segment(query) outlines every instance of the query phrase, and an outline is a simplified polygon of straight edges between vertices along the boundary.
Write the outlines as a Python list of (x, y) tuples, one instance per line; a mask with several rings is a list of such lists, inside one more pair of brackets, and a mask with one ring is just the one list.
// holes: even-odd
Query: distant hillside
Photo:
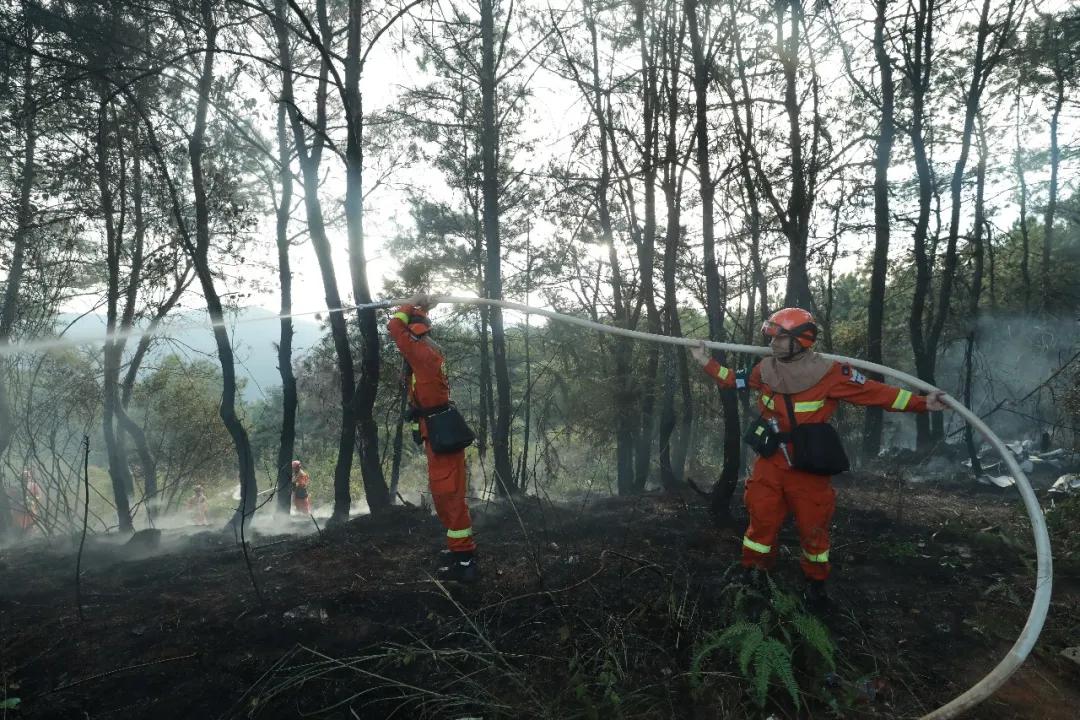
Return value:
[[(236, 354), (238, 376), (248, 380), (243, 399), (250, 401), (255, 400), (280, 385), (275, 344), (278, 340), (280, 329), (276, 314), (263, 308), (245, 308), (228, 316), (230, 337)], [(169, 320), (166, 330), (161, 334), (146, 362), (151, 365), (165, 354), (174, 353), (187, 358), (205, 357), (216, 358), (216, 348), (206, 311), (187, 310), (178, 312)], [(62, 315), (57, 323), (60, 329), (75, 321), (66, 334), (75, 337), (89, 337), (103, 333), (106, 323), (104, 314), (94, 313), (75, 320), (75, 315)], [(311, 317), (294, 318), (294, 358), (305, 354), (318, 340), (321, 334), (319, 323)]]

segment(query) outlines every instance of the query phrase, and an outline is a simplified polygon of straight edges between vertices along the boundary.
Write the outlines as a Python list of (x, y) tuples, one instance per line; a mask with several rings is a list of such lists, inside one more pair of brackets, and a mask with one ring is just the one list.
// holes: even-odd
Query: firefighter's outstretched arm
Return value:
[(842, 400), (859, 405), (879, 407), (889, 412), (921, 412), (945, 410), (946, 406), (942, 400), (943, 393), (938, 391), (926, 396), (915, 395), (907, 390), (866, 378), (857, 370), (848, 365), (842, 365), (840, 375), (828, 390), (829, 397)]
[(721, 387), (727, 389), (734, 388), (745, 389), (752, 384), (748, 382), (747, 373), (737, 372), (722, 365), (712, 357), (702, 339), (697, 346), (690, 348), (691, 355), (702, 367), (705, 373), (710, 377)]

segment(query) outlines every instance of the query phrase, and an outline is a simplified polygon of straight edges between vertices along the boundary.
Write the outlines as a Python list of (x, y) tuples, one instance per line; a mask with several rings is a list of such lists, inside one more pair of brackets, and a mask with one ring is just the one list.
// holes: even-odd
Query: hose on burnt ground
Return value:
[[(1052, 564), (1049, 537), (1041, 507), (1027, 477), (1011, 452), (986, 423), (959, 401), (946, 393), (943, 398), (946, 405), (961, 416), (989, 442), (1000, 456), (1015, 480), (1032, 527), (1037, 557), (1037, 570), (1034, 597), (1025, 625), (1013, 645), (999, 663), (976, 684), (944, 705), (922, 716), (921, 720), (944, 720), (955, 717), (988, 698), (1022, 665), (1034, 646), (1042, 629), (1048, 612), (1052, 586)], [(541, 308), (534, 307), (510, 301), (470, 297), (434, 296), (433, 302), (455, 305), (484, 305), (542, 317), (588, 329), (638, 340), (688, 347), (699, 346), (699, 339), (660, 335), (607, 325)], [(849, 364), (859, 369), (892, 378), (926, 393), (937, 391), (935, 387), (905, 372), (860, 359), (822, 353), (822, 357)], [(705, 346), (711, 349), (764, 356), (770, 354), (770, 348), (712, 341), (706, 341)], [(404, 299), (360, 305), (357, 309), (388, 307), (404, 304)]]

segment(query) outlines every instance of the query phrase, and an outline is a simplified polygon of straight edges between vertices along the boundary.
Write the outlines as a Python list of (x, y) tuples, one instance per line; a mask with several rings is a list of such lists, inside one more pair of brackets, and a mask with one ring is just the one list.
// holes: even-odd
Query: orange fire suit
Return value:
[(293, 504), (294, 508), (298, 514), (311, 514), (311, 501), (309, 495), (308, 487), (310, 482), (310, 476), (302, 469), (293, 474)]
[[(825, 580), (829, 573), (829, 528), (835, 508), (835, 491), (829, 477), (792, 469), (781, 450), (768, 457), (758, 457), (746, 485), (744, 500), (751, 520), (742, 541), (742, 565), (770, 569), (776, 560), (776, 538), (788, 514), (793, 512), (802, 548), (801, 567), (808, 580)], [(902, 389), (868, 379), (852, 366), (836, 362), (820, 381), (809, 389), (791, 395), (797, 423), (825, 423), (833, 414), (840, 399), (854, 404), (879, 407), (892, 412), (926, 412), (926, 398)], [(790, 432), (792, 428), (785, 400), (762, 381), (758, 365), (748, 373), (736, 373), (712, 359), (703, 370), (723, 388), (751, 388), (759, 391), (759, 410), (766, 421), (775, 417), (781, 432)]]
[[(437, 515), (447, 531), (447, 546), (453, 552), (471, 552), (475, 550), (471, 521), (465, 500), (466, 484), (465, 450), (446, 454), (434, 454), (427, 439), (426, 420), (420, 417), (419, 426), (428, 462), (429, 485)], [(407, 327), (411, 316), (425, 316), (425, 312), (413, 305), (403, 305), (397, 309), (389, 321), (388, 330), (413, 372), (408, 392), (410, 407), (420, 410), (435, 408), (449, 404), (450, 394), (443, 355), (430, 345), (412, 335)]]

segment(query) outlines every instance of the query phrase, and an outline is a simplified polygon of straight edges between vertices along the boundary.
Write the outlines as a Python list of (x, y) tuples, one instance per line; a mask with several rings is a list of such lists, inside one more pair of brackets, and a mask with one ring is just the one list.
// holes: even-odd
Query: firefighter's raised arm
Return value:
[(712, 357), (707, 348), (704, 340), (700, 340), (698, 345), (690, 348), (690, 352), (693, 357), (702, 367), (705, 373), (715, 381), (721, 388), (732, 388), (745, 389), (748, 385), (748, 372), (736, 372), (724, 366)]

